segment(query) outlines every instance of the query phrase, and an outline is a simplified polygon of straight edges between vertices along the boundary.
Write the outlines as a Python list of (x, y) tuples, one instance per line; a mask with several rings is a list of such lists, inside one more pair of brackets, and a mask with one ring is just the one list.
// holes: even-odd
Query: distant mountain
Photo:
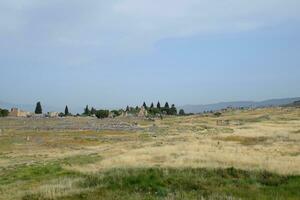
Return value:
[(186, 113), (198, 113), (206, 111), (214, 111), (230, 107), (236, 108), (243, 107), (253, 107), (251, 108), (264, 107), (279, 106), (283, 105), (290, 104), (296, 101), (300, 101), (300, 97), (296, 97), (298, 98), (289, 98), (277, 99), (273, 99), (262, 101), (257, 101), (259, 102), (253, 101), (245, 101), (227, 102), (223, 102), (214, 104), (198, 105), (186, 105), (179, 108), (180, 109), (184, 109)]
[(286, 104), (285, 107), (300, 107), (300, 101), (295, 101), (292, 103)]

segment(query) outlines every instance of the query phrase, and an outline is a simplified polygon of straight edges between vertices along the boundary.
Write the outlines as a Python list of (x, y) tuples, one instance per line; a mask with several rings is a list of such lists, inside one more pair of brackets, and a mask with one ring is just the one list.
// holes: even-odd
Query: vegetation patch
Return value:
[(266, 142), (268, 138), (266, 137), (253, 137), (237, 136), (229, 136), (225, 137), (216, 137), (213, 139), (218, 140), (229, 142), (237, 142), (243, 145), (255, 145), (260, 144)]
[(62, 164), (69, 165), (84, 165), (94, 163), (99, 161), (103, 158), (97, 154), (90, 154), (88, 155), (78, 155), (65, 158), (62, 160), (61, 161)]
[(247, 123), (248, 121), (248, 123), (252, 123), (266, 121), (271, 119), (269, 115), (261, 115), (263, 116), (253, 117), (254, 118), (241, 119), (240, 121)]
[(0, 180), (0, 185), (4, 185), (12, 183), (19, 181), (40, 181), (40, 180), (64, 176), (68, 175), (72, 175), (75, 173), (68, 171), (64, 170), (58, 163), (50, 163), (48, 164), (37, 164), (28, 166), (26, 165), (19, 166), (14, 169), (4, 170), (0, 172), (1, 179)]
[(300, 134), (300, 129), (292, 132), (295, 134)]
[(297, 199), (300, 195), (300, 176), (282, 176), (264, 171), (260, 172), (255, 172), (239, 170), (234, 168), (224, 169), (176, 169), (148, 168), (150, 169), (116, 169), (104, 173), (90, 175), (86, 176), (81, 185), (82, 188), (88, 188), (92, 189), (91, 191), (60, 198), (61, 199), (108, 199), (198, 199), (289, 199)]

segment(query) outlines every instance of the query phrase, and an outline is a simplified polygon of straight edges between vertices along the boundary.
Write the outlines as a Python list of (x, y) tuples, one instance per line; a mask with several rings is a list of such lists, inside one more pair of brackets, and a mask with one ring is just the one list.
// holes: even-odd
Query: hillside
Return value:
[(251, 107), (255, 108), (260, 107), (264, 107), (279, 106), (294, 103), (292, 102), (298, 101), (300, 100), (300, 96), (296, 98), (289, 98), (275, 99), (271, 99), (263, 101), (244, 101), (226, 102), (222, 102), (213, 104), (199, 105), (187, 105), (180, 107), (180, 109), (184, 109), (186, 113), (198, 113), (206, 111), (213, 111), (223, 109), (229, 107), (237, 108), (242, 107)]

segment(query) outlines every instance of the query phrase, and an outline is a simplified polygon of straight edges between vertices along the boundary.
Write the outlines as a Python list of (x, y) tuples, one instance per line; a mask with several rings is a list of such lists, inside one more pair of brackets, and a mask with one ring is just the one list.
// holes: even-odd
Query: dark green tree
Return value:
[(122, 112), (119, 110), (112, 110), (111, 113), (113, 113), (113, 117), (117, 117), (121, 115)]
[(161, 106), (159, 101), (158, 100), (157, 107), (159, 109), (161, 109)]
[(173, 103), (170, 109), (170, 115), (177, 115), (177, 109)]
[(162, 113), (168, 115), (170, 115), (170, 108), (168, 102), (166, 102), (164, 107), (162, 108), (161, 109)]
[(168, 102), (166, 102), (164, 107), (165, 109), (169, 109), (169, 106)]
[(87, 116), (88, 116), (90, 115), (90, 111), (88, 106), (87, 104), (84, 110), (84, 113), (83, 114)]
[(154, 105), (152, 101), (150, 108), (153, 109), (154, 107)]
[(0, 117), (7, 117), (9, 113), (9, 111), (5, 109), (0, 109)]
[(185, 115), (185, 111), (182, 109), (179, 110), (179, 115)]
[(42, 107), (40, 102), (37, 102), (35, 110), (35, 114), (42, 114)]
[(69, 111), (68, 106), (66, 104), (65, 110), (64, 114), (65, 112), (65, 116), (68, 116), (70, 114)]
[(96, 113), (96, 109), (93, 107), (92, 106), (90, 113), (92, 114), (90, 115), (95, 115)]
[(147, 106), (145, 102), (144, 101), (143, 106), (146, 110), (147, 108)]
[(97, 110), (96, 113), (96, 117), (101, 119), (106, 118), (109, 116), (109, 110)]
[(160, 114), (160, 110), (157, 108), (150, 108), (149, 110), (149, 114), (155, 116), (158, 114)]
[(130, 107), (128, 105), (126, 108), (126, 112), (129, 112), (130, 111)]

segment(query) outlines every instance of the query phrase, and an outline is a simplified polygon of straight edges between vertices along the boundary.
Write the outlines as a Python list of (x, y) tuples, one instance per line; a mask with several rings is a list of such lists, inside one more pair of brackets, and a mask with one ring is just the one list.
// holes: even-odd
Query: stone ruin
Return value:
[(32, 113), (30, 112), (23, 111), (17, 108), (12, 108), (9, 114), (10, 117), (27, 117), (32, 116)]
[(228, 120), (217, 120), (216, 124), (219, 126), (226, 126), (230, 125), (230, 121)]
[(142, 106), (138, 114), (138, 117), (146, 117), (148, 114), (148, 112), (144, 106)]

